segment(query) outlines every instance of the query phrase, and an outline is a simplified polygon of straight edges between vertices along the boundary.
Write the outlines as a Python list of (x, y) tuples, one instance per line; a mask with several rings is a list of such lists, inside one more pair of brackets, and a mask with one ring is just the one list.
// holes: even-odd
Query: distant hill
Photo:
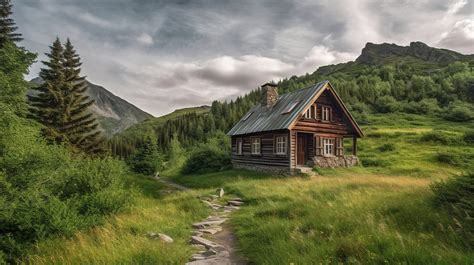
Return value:
[[(95, 104), (91, 107), (91, 111), (95, 114), (99, 121), (100, 125), (103, 130), (105, 135), (109, 137), (124, 130), (130, 126), (140, 122), (148, 118), (152, 118), (153, 116), (147, 113), (123, 99), (115, 95), (103, 87), (87, 81), (89, 87), (87, 91), (88, 95), (95, 100)], [(31, 80), (30, 82), (35, 85), (40, 85), (43, 81), (39, 77)]]
[(368, 66), (377, 66), (403, 64), (404, 66), (411, 67), (416, 73), (427, 73), (439, 70), (444, 67), (453, 62), (458, 61), (474, 62), (474, 54), (466, 55), (450, 50), (431, 47), (422, 42), (411, 42), (409, 46), (401, 46), (394, 44), (384, 43), (380, 44), (376, 44), (368, 42), (362, 50), (361, 55), (354, 61), (331, 65), (323, 66), (317, 69), (314, 73), (316, 75), (327, 75), (339, 72), (350, 74), (359, 74), (361, 70)]
[(153, 117), (131, 126), (122, 132), (117, 135), (117, 136), (126, 138), (131, 139), (141, 139), (144, 134), (149, 131), (155, 131), (169, 120), (173, 120), (186, 114), (192, 113), (201, 114), (209, 113), (210, 107), (205, 105), (203, 106), (186, 108), (178, 109), (168, 114), (158, 117)]

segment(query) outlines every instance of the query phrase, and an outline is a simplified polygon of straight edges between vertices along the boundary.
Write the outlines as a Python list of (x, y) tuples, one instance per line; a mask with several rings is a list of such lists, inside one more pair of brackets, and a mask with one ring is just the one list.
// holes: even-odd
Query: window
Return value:
[(252, 138), (251, 143), (251, 154), (258, 154), (256, 155), (260, 154), (261, 150), (261, 143), (260, 138)]
[(275, 152), (276, 154), (285, 155), (287, 154), (287, 136), (277, 136), (275, 142)]
[(323, 106), (322, 109), (322, 120), (325, 121), (330, 121), (331, 119), (331, 108), (329, 107)]
[(303, 116), (306, 119), (315, 119), (316, 117), (315, 106), (314, 104), (309, 108), (308, 109)]
[(323, 155), (326, 156), (334, 155), (334, 139), (328, 138), (323, 138)]
[(289, 113), (298, 105), (299, 101), (296, 101), (292, 102), (292, 103), (288, 105), (288, 107), (283, 110), (281, 114), (285, 114)]
[(243, 144), (242, 139), (237, 139), (237, 155), (242, 155)]
[(244, 121), (248, 119), (253, 113), (254, 112), (250, 112), (248, 113), (243, 117), (241, 121)]

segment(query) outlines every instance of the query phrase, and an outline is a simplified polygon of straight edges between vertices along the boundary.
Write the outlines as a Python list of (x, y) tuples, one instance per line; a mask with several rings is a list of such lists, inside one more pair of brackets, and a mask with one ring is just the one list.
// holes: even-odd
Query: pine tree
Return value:
[(94, 115), (88, 109), (94, 102), (86, 93), (88, 86), (85, 77), (80, 76), (80, 67), (82, 64), (79, 57), (69, 39), (66, 40), (64, 54), (64, 64), (63, 62), (65, 76), (66, 86), (64, 97), (64, 105), (62, 106), (63, 120), (62, 132), (68, 136), (70, 143), (78, 149), (88, 152), (96, 152), (101, 151), (102, 147), (101, 133), (98, 129), (98, 123)]
[(68, 38), (64, 49), (58, 37), (51, 47), (51, 53), (46, 54), (50, 61), (42, 61), (46, 68), (41, 69), (40, 76), (45, 83), (34, 89), (37, 91), (36, 95), (29, 96), (31, 108), (31, 116), (45, 126), (44, 133), (47, 139), (59, 144), (64, 143), (71, 145), (74, 149), (83, 151), (89, 153), (94, 153), (102, 151), (102, 146), (96, 118), (88, 111), (88, 107), (92, 105), (94, 101), (89, 98), (85, 93), (87, 89), (87, 84), (84, 77), (80, 77), (80, 68), (81, 64), (80, 59)]
[(3, 47), (6, 42), (9, 41), (13, 42), (17, 42), (22, 41), (21, 34), (15, 32), (17, 28), (13, 20), (10, 16), (12, 15), (12, 9), (13, 5), (10, 2), (10, 0), (0, 0), (0, 47)]
[(41, 69), (39, 76), (44, 81), (42, 85), (32, 88), (37, 92), (28, 96), (30, 105), (30, 116), (42, 124), (46, 127), (43, 132), (47, 139), (54, 142), (59, 143), (66, 141), (65, 136), (60, 133), (61, 125), (60, 121), (62, 116), (61, 109), (62, 94), (61, 91), (65, 86), (65, 79), (63, 65), (64, 60), (63, 55), (64, 49), (58, 37), (55, 41), (51, 47), (50, 45), (51, 52), (45, 54), (49, 60), (41, 62), (47, 67)]

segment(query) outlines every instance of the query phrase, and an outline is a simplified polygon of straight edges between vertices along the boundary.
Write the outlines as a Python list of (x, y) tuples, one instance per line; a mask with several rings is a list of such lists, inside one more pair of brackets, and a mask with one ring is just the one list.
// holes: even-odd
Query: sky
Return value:
[(28, 79), (37, 76), (50, 45), (57, 36), (64, 42), (69, 37), (83, 60), (82, 73), (88, 80), (105, 88), (142, 109), (156, 116), (168, 113), (178, 108), (209, 104), (214, 100), (233, 99), (269, 81), (314, 72), (319, 66), (355, 60), (367, 42), (378, 43), (388, 42), (406, 46), (412, 41), (421, 41), (431, 46), (450, 49), (467, 54), (474, 54), (474, 0), (346, 0), (325, 0), (321, 1), (291, 0), (260, 1), (256, 0), (177, 0), (173, 1), (143, 0), (14, 0), (14, 18), (24, 38), (23, 46), (39, 55), (38, 62), (32, 66)]

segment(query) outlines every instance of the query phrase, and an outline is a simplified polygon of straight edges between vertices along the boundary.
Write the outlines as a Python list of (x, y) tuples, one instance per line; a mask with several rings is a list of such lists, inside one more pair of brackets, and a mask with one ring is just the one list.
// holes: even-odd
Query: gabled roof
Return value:
[(363, 135), (359, 127), (342, 102), (340, 98), (335, 92), (328, 80), (285, 94), (281, 95), (275, 105), (270, 109), (259, 103), (248, 111), (243, 117), (227, 134), (231, 136), (236, 135), (240, 135), (261, 132), (286, 129), (290, 129), (295, 121), (299, 116), (321, 93), (326, 86), (330, 87), (341, 107), (360, 136)]

